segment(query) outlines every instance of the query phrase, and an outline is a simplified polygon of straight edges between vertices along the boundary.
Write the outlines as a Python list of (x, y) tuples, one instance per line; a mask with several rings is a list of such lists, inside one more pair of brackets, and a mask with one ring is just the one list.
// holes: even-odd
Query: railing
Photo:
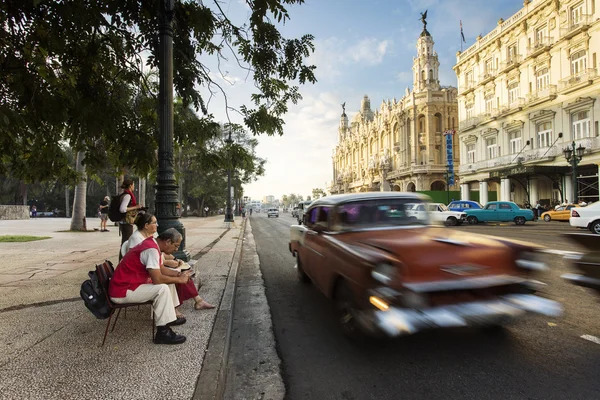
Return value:
[(551, 46), (554, 42), (554, 41), (553, 37), (543, 37), (538, 40), (532, 45), (527, 47), (527, 53), (528, 57), (540, 52), (546, 49)]
[(522, 56), (518, 54), (515, 54), (505, 61), (501, 63), (500, 70), (501, 73), (509, 70), (517, 66), (521, 63), (522, 59)]
[(459, 130), (462, 130), (474, 127), (475, 126), (479, 123), (480, 120), (479, 117), (473, 117), (462, 121), (459, 121)]
[(547, 99), (555, 98), (557, 95), (557, 85), (548, 85), (546, 88), (533, 92), (527, 95), (527, 103), (531, 103), (536, 102)]
[(563, 91), (575, 86), (588, 83), (596, 77), (596, 69), (586, 69), (580, 73), (573, 75), (559, 81), (559, 91)]
[(493, 79), (497, 76), (497, 71), (495, 70), (490, 70), (480, 75), (480, 84), (484, 84)]
[(577, 21), (571, 21), (568, 26), (560, 29), (561, 37), (567, 37), (571, 36), (575, 34), (582, 28), (586, 27), (590, 25), (592, 21), (592, 16), (587, 14), (582, 14)]
[(493, 118), (497, 117), (500, 113), (500, 110), (499, 110), (495, 108), (484, 112), (478, 115), (480, 122), (486, 121)]
[(474, 89), (476, 86), (475, 82), (471, 80), (472, 81), (468, 81), (463, 85), (459, 88), (459, 95), (462, 94), (464, 94)]
[(524, 98), (520, 97), (508, 104), (501, 106), (500, 113), (503, 114), (515, 111), (520, 109), (523, 108), (523, 107), (525, 103)]

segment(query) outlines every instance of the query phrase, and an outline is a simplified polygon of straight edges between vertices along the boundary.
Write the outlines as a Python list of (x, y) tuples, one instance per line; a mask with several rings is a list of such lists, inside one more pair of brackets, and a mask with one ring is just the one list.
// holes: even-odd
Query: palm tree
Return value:
[(86, 220), (86, 202), (87, 182), (86, 169), (83, 163), (85, 156), (84, 152), (80, 151), (77, 154), (76, 171), (80, 176), (80, 180), (75, 189), (73, 205), (73, 213), (71, 221), (70, 230), (77, 231), (87, 231)]

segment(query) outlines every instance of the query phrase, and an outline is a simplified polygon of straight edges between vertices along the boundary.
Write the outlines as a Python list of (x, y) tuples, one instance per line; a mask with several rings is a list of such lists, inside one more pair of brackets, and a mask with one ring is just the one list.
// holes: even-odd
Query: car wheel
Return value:
[(299, 281), (303, 283), (310, 283), (311, 281), (309, 277), (304, 271), (299, 255), (296, 252), (297, 266), (297, 276)]
[(343, 281), (337, 284), (335, 291), (335, 296), (336, 314), (338, 322), (344, 336), (353, 339), (364, 339), (366, 335), (360, 326), (357, 317), (359, 313), (359, 309), (356, 304), (353, 294), (347, 284)]
[(545, 215), (544, 217), (544, 221), (549, 222), (551, 221), (551, 216), (549, 215)]
[(445, 225), (448, 226), (456, 226), (458, 224), (458, 220), (454, 217), (448, 217), (446, 221), (445, 220)]
[(525, 225), (526, 221), (527, 220), (523, 217), (515, 217), (514, 221), (516, 225)]
[(590, 230), (591, 232), (596, 234), (600, 234), (600, 220), (594, 220), (590, 225)]
[(478, 223), (479, 222), (477, 218), (478, 217), (473, 216), (469, 216), (467, 219), (468, 223), (472, 225), (474, 225)]

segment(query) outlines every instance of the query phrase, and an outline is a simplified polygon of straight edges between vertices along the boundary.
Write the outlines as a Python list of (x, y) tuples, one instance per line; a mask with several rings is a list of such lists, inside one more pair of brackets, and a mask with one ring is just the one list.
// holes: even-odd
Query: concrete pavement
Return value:
[[(187, 323), (173, 330), (187, 336), (187, 343), (177, 346), (160, 346), (152, 344), (150, 310), (148, 306), (129, 309), (125, 319), (122, 313), (114, 332), (110, 333), (104, 347), (100, 347), (107, 320), (97, 320), (85, 307), (79, 296), (80, 286), (96, 263), (109, 259), (116, 265), (120, 240), (116, 226), (109, 227), (110, 232), (67, 232), (71, 220), (60, 217), (14, 221), (0, 221), (1, 235), (26, 235), (51, 236), (51, 239), (22, 243), (0, 243), (0, 254), (4, 261), (0, 266), (0, 348), (0, 399), (124, 399), (142, 398), (146, 399), (191, 398), (194, 394), (215, 320), (222, 309), (195, 311), (190, 300), (180, 308), (187, 318)], [(224, 299), (224, 293), (233, 296), (232, 265), (238, 266), (244, 230), (241, 217), (236, 219), (237, 226), (229, 229), (219, 217), (181, 219), (186, 229), (186, 248), (197, 261), (194, 267), (203, 284), (199, 294), (213, 304), (226, 306), (225, 315), (231, 310), (232, 298)], [(90, 218), (87, 224), (96, 225), (98, 219)]]

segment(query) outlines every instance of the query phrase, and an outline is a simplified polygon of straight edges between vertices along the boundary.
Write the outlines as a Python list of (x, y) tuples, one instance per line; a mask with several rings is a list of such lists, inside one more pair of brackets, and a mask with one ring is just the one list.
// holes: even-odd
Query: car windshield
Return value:
[(448, 211), (448, 207), (444, 204), (438, 204), (439, 208), (443, 211)]
[(406, 226), (418, 226), (428, 224), (428, 220), (416, 218), (408, 213), (411, 206), (415, 209), (420, 205), (424, 205), (422, 201), (411, 199), (395, 198), (391, 199), (387, 198), (351, 202), (338, 206), (335, 221), (336, 230), (340, 230), (345, 231), (359, 229), (381, 227)]

